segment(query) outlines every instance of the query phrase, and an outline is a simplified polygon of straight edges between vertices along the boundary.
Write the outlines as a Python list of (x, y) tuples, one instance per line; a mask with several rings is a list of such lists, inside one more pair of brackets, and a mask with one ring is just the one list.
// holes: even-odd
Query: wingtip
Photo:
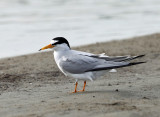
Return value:
[(144, 54), (140, 55), (136, 57), (144, 57), (146, 55)]
[(130, 65), (135, 65), (140, 64), (147, 63), (147, 61), (142, 61), (144, 62), (134, 62), (128, 64)]

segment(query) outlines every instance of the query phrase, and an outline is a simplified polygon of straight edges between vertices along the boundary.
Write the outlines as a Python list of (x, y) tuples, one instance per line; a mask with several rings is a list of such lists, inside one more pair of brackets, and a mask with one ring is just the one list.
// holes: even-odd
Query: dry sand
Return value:
[[(87, 82), (86, 92), (82, 93), (71, 94), (70, 92), (74, 90), (74, 79), (66, 77), (60, 72), (55, 63), (53, 57), (52, 52), (44, 52), (35, 54), (3, 59), (0, 60), (0, 117), (58, 117), (62, 116), (67, 117), (82, 117), (80, 116), (89, 117), (89, 116), (96, 117), (160, 117), (160, 34), (154, 34), (145, 36), (133, 38), (129, 40), (115, 41), (104, 43), (99, 43), (91, 45), (78, 47), (74, 49), (90, 52), (92, 52), (96, 54), (101, 53), (106, 53), (110, 56), (119, 55), (132, 55), (147, 54), (144, 58), (138, 59), (141, 61), (147, 61), (147, 63), (139, 65), (126, 68), (118, 69), (118, 73), (108, 73), (102, 78), (93, 82)], [(83, 84), (82, 80), (79, 84), (78, 89), (82, 89)]]

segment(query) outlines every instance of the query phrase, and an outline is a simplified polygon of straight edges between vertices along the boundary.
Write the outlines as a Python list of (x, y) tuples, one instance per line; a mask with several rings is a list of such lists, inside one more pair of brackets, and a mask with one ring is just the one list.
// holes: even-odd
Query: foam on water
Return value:
[(42, 47), (48, 44), (52, 38), (58, 36), (62, 36), (66, 37), (69, 41), (71, 46), (75, 46), (93, 43), (105, 41), (109, 41), (115, 39), (119, 39), (142, 35), (154, 33), (160, 31), (160, 0), (96, 0), (82, 0), (78, 1), (72, 0), (12, 0), (0, 0), (0, 10), (1, 8), (0, 17), (0, 58), (36, 52)]

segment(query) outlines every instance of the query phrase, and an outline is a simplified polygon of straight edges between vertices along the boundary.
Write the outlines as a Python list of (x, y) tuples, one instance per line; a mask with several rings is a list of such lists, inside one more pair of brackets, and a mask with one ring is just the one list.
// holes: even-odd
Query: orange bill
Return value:
[(53, 48), (54, 46), (50, 44), (40, 49), (39, 51), (44, 50), (49, 48)]

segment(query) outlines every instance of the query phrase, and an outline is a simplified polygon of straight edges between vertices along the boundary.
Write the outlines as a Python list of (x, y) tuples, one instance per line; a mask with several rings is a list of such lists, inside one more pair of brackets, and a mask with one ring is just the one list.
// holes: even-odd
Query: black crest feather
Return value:
[(57, 42), (52, 45), (63, 44), (64, 43), (68, 45), (69, 49), (70, 47), (69, 42), (67, 41), (68, 40), (63, 37), (57, 37), (51, 40), (56, 40)]

